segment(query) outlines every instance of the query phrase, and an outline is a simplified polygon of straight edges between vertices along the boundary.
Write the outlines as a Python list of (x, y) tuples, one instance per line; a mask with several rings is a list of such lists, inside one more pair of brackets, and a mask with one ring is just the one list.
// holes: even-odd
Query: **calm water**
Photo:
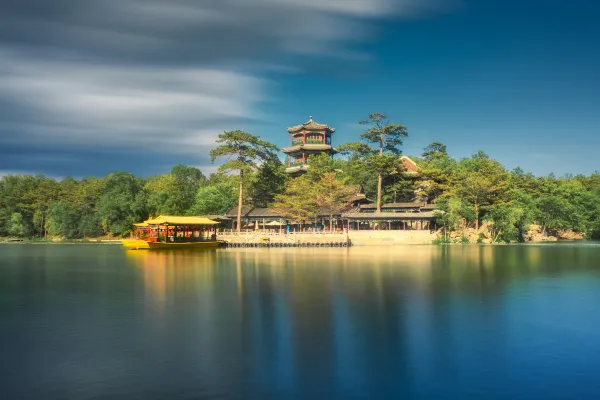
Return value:
[(0, 398), (10, 398), (249, 399), (453, 398), (600, 399), (600, 245), (561, 245), (529, 246), (416, 246), (391, 248), (311, 249), (235, 249), (204, 252), (127, 252), (113, 245), (2, 245), (0, 251)]

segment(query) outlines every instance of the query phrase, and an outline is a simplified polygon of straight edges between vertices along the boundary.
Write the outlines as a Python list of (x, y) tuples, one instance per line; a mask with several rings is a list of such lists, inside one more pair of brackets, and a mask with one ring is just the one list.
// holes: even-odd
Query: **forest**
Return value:
[(333, 158), (326, 155), (312, 157), (308, 173), (296, 178), (287, 177), (276, 146), (246, 132), (236, 131), (222, 133), (210, 154), (213, 161), (228, 157), (218, 171), (207, 177), (197, 168), (181, 165), (175, 165), (169, 173), (148, 177), (137, 177), (126, 171), (113, 172), (103, 177), (65, 178), (59, 181), (40, 175), (7, 175), (0, 178), (0, 237), (40, 238), (57, 237), (70, 239), (106, 236), (119, 237), (128, 236), (133, 223), (158, 215), (221, 215), (240, 204), (277, 208), (283, 215), (296, 220), (310, 220), (320, 208), (329, 207), (332, 212), (342, 206), (353, 193), (349, 188), (361, 185), (364, 193), (378, 203), (421, 201), (436, 204), (439, 226), (447, 232), (472, 227), (477, 229), (484, 221), (493, 227), (495, 241), (517, 241), (530, 224), (540, 225), (544, 231), (569, 229), (595, 239), (600, 238), (600, 174), (595, 172), (588, 176), (535, 176), (518, 168), (509, 170), (482, 151), (460, 160), (451, 157), (443, 143), (435, 142), (426, 147), (420, 155), (408, 155), (420, 166), (417, 178), (406, 173), (400, 161), (402, 137), (409, 135), (405, 126), (390, 123), (386, 115), (375, 113), (362, 123), (369, 126), (358, 142), (347, 143), (338, 147), (341, 154)]

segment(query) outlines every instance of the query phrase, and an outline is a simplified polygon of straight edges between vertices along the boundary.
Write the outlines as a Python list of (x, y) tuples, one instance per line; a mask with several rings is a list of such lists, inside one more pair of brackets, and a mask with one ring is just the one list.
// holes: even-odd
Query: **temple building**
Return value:
[(292, 176), (297, 176), (306, 172), (310, 164), (310, 158), (322, 153), (332, 155), (338, 152), (332, 146), (331, 137), (335, 130), (327, 125), (314, 122), (311, 116), (308, 122), (287, 129), (290, 136), (290, 147), (281, 149), (287, 156), (287, 165), (286, 172)]
[[(242, 206), (242, 230), (278, 230), (301, 231), (311, 230), (316, 232), (328, 230), (330, 217), (332, 217), (332, 230), (348, 229), (353, 230), (424, 230), (435, 231), (437, 227), (436, 223), (435, 206), (428, 203), (427, 199), (415, 192), (415, 198), (412, 202), (400, 203), (395, 202), (381, 205), (381, 212), (376, 212), (375, 200), (367, 197), (360, 185), (349, 187), (352, 194), (344, 204), (333, 211), (329, 209), (321, 209), (316, 212), (312, 220), (301, 224), (285, 217), (277, 210), (272, 208), (260, 208), (247, 205)], [(308, 122), (287, 129), (290, 137), (290, 146), (282, 149), (287, 156), (287, 165), (286, 172), (293, 177), (300, 176), (309, 169), (311, 157), (324, 153), (332, 156), (338, 152), (332, 145), (332, 135), (336, 130), (327, 125), (314, 122), (311, 116)], [(408, 156), (401, 156), (400, 160), (404, 168), (402, 172), (407, 179), (417, 181), (421, 179), (417, 162)], [(221, 218), (228, 221), (221, 225), (236, 229), (237, 205)]]

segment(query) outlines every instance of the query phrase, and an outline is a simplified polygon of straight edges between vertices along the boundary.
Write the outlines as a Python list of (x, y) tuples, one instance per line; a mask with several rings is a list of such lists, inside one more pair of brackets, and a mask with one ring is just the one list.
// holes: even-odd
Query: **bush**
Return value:
[(432, 240), (432, 244), (440, 245), (443, 244), (447, 244), (451, 243), (450, 239), (447, 237), (438, 237)]

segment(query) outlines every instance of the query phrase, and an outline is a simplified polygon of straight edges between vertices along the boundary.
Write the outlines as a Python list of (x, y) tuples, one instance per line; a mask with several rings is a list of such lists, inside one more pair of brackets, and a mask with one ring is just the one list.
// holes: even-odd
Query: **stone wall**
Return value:
[[(348, 237), (353, 245), (361, 246), (366, 245), (379, 245), (422, 244), (431, 244), (436, 236), (427, 230), (397, 231), (392, 230), (356, 231), (350, 230)], [(321, 243), (342, 242), (346, 242), (346, 234), (303, 233), (281, 234), (270, 234), (257, 232), (239, 233), (221, 234), (217, 238), (232, 243), (260, 243), (266, 241), (273, 243)]]

